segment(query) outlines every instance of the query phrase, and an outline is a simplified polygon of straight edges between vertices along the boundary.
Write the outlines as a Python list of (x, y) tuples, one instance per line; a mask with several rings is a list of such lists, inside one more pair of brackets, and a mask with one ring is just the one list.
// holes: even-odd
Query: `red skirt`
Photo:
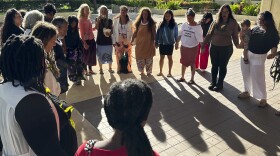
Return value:
[(187, 67), (191, 65), (193, 65), (194, 67), (195, 63), (196, 57), (198, 50), (198, 46), (197, 46), (190, 48), (182, 46), (181, 47), (180, 49), (181, 55), (180, 63), (184, 66)]

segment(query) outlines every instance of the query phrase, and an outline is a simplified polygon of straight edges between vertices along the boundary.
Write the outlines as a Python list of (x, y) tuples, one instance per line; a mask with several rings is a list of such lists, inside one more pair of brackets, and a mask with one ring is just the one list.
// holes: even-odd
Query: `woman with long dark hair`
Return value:
[(110, 154), (110, 155), (133, 156), (158, 156), (158, 154), (152, 150), (151, 145), (143, 128), (145, 124), (152, 105), (153, 99), (151, 89), (144, 81), (135, 79), (128, 79), (123, 81), (114, 83), (110, 88), (109, 92), (106, 96), (104, 100), (104, 107), (106, 116), (109, 124), (115, 131), (113, 135), (110, 139), (102, 141), (90, 140), (81, 145), (77, 152), (75, 156), (104, 156)]
[(20, 13), (20, 12), (13, 8), (8, 10), (7, 10), (3, 24), (3, 26), (1, 28), (0, 46), (4, 44), (6, 41), (12, 34), (19, 35), (24, 33), (24, 31), (21, 27), (22, 23), (22, 17)]
[[(196, 69), (200, 69), (203, 73), (207, 67), (208, 64), (209, 52), (210, 45), (206, 43), (204, 48), (205, 50), (202, 54), (201, 49), (201, 45), (199, 44), (198, 48), (198, 52), (196, 58), (195, 67)], [(213, 18), (212, 13), (208, 12), (206, 12), (203, 16), (203, 17), (200, 22), (201, 27), (202, 27), (203, 33), (203, 37), (204, 39), (213, 21)]]
[(162, 71), (163, 66), (164, 62), (165, 55), (167, 55), (168, 58), (169, 70), (167, 77), (171, 77), (171, 71), (173, 63), (172, 56), (174, 48), (174, 42), (175, 44), (175, 48), (178, 49), (178, 39), (177, 41), (178, 35), (178, 26), (176, 22), (175, 21), (174, 16), (172, 11), (168, 9), (169, 10), (166, 10), (164, 14), (163, 21), (161, 22), (157, 31), (156, 38), (156, 47), (160, 46), (159, 47), (160, 55), (159, 67), (160, 65), (160, 73), (156, 75), (161, 76), (163, 76)]
[[(236, 48), (239, 44), (239, 37), (238, 39), (239, 26), (237, 22), (233, 16), (232, 10), (228, 4), (223, 4), (225, 5), (222, 5), (217, 14), (217, 19), (212, 23), (206, 36), (205, 37), (204, 41), (201, 45), (201, 52), (204, 53), (205, 51), (205, 45), (210, 42), (210, 55), (212, 66), (211, 72), (212, 76), (212, 81), (209, 87), (208, 86), (209, 90), (215, 91), (219, 91), (224, 88), (223, 87), (224, 78), (225, 78), (227, 71), (227, 65), (231, 56), (232, 56), (233, 50), (232, 40)], [(217, 77), (219, 73), (219, 77), (217, 81), (217, 78)]]
[[(265, 63), (266, 59), (270, 59), (274, 58), (277, 54), (277, 48), (279, 41), (279, 37), (272, 14), (268, 11), (263, 11), (265, 12), (260, 13), (258, 17), (258, 25), (251, 30), (251, 34), (249, 42), (248, 51), (248, 59), (249, 63), (245, 64), (243, 60), (241, 60), (241, 68), (244, 84), (244, 91), (237, 96), (240, 98), (249, 98), (251, 94), (255, 99), (260, 99), (259, 104), (260, 107), (264, 107), (268, 106), (267, 101), (266, 83), (265, 78)], [(271, 53), (267, 55), (270, 49)]]
[(68, 75), (70, 80), (74, 82), (74, 84), (79, 85), (81, 85), (81, 80), (85, 80), (84, 76), (83, 75), (82, 53), (83, 45), (79, 34), (78, 23), (78, 18), (75, 16), (69, 16), (68, 19), (68, 27), (67, 34), (65, 37), (66, 45), (67, 49), (66, 47), (67, 54), (66, 55), (66, 61), (68, 65)]
[(147, 75), (151, 75), (152, 71), (153, 63), (153, 58), (155, 55), (155, 50), (156, 30), (156, 23), (152, 17), (151, 15), (151, 11), (149, 8), (145, 7), (140, 10), (138, 15), (134, 23), (135, 31), (133, 35), (131, 43), (133, 43), (135, 38), (136, 38), (135, 51), (137, 65), (138, 69), (142, 76), (143, 74), (144, 76), (144, 69), (146, 68)]

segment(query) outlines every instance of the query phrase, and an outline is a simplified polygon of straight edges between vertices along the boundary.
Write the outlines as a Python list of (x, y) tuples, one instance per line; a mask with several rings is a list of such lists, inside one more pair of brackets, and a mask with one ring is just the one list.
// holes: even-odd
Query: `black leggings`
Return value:
[[(212, 44), (211, 43), (210, 51), (210, 55), (212, 66), (211, 72), (212, 74), (212, 84), (219, 86), (223, 86), (223, 82), (227, 72), (227, 65), (231, 56), (232, 56), (233, 51), (233, 47), (232, 45), (228, 46), (216, 46)], [(217, 82), (217, 76), (219, 72), (219, 76), (218, 83)]]
[(2, 151), (3, 145), (1, 140), (1, 136), (0, 138), (0, 153)]

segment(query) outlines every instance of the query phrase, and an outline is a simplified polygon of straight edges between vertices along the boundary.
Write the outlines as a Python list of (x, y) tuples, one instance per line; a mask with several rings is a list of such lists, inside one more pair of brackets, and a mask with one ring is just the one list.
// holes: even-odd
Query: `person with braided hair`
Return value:
[(0, 84), (0, 133), (3, 144), (3, 156), (12, 155), (17, 156), (22, 155), (34, 156), (38, 155), (53, 156), (65, 156), (67, 155), (60, 145), (60, 134), (59, 130), (60, 122), (56, 107), (54, 105), (46, 96), (46, 90), (44, 86), (45, 69), (45, 55), (42, 41), (31, 36), (18, 36), (12, 35), (6, 42), (1, 50), (0, 63), (0, 67), (3, 80)]
[(104, 103), (104, 107), (106, 116), (109, 124), (115, 131), (113, 135), (110, 139), (102, 141), (90, 140), (81, 145), (75, 155), (76, 156), (107, 156), (111, 155), (132, 156), (158, 156), (160, 155), (153, 151), (151, 145), (143, 128), (145, 124), (152, 105), (152, 93), (151, 89), (144, 81), (135, 79), (128, 79), (123, 81), (114, 83), (110, 88), (109, 93), (105, 96)]

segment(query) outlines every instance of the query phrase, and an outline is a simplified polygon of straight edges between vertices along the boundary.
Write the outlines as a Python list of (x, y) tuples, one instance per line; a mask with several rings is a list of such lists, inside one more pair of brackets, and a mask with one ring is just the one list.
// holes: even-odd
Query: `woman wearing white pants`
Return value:
[[(251, 93), (255, 99), (260, 99), (259, 107), (263, 107), (267, 106), (267, 98), (265, 78), (265, 59), (271, 59), (275, 57), (277, 53), (277, 46), (279, 42), (279, 38), (278, 33), (272, 15), (269, 11), (265, 11), (259, 14), (259, 25), (253, 28), (251, 32), (252, 33), (250, 38), (248, 56), (249, 64), (245, 64), (242, 57), (241, 60), (241, 68), (244, 84), (244, 91), (237, 96), (240, 98), (249, 98)], [(270, 49), (271, 53), (267, 55), (267, 54)]]

